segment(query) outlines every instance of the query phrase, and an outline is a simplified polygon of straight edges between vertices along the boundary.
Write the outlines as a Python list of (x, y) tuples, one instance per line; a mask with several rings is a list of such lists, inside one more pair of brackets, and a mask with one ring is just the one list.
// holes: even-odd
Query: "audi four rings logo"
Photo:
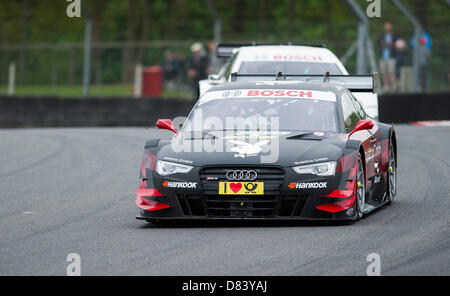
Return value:
[(226, 175), (227, 179), (231, 181), (236, 180), (243, 180), (252, 181), (256, 179), (257, 177), (257, 172), (254, 170), (230, 170), (226, 172)]

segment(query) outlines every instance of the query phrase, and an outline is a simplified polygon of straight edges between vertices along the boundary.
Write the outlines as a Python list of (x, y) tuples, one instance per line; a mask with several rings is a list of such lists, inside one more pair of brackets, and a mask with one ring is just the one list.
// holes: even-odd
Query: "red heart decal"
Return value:
[(242, 184), (240, 183), (230, 183), (230, 189), (235, 193), (239, 192), (242, 187)]

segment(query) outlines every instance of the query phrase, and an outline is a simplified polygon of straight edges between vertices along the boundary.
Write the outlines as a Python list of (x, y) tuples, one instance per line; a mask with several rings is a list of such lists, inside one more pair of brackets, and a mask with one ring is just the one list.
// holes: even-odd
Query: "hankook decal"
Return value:
[(301, 183), (297, 183), (293, 182), (288, 185), (289, 188), (294, 189), (316, 189), (327, 188), (327, 182), (319, 182)]
[(197, 182), (177, 182), (169, 181), (165, 181), (161, 184), (165, 187), (170, 188), (196, 188), (197, 184)]

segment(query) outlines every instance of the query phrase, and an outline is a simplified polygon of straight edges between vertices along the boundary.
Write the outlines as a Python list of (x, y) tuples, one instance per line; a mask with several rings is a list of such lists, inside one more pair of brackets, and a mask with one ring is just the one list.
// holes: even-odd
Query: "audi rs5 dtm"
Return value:
[(198, 101), (180, 130), (176, 129), (170, 120), (158, 120), (157, 127), (175, 132), (171, 140), (151, 139), (146, 142), (140, 170), (140, 187), (137, 191), (138, 218), (152, 222), (164, 220), (206, 219), (323, 220), (337, 220), (356, 221), (366, 213), (393, 201), (396, 194), (397, 149), (396, 136), (393, 126), (377, 122), (366, 113), (352, 93), (375, 88), (375, 80), (370, 76), (332, 75), (319, 79), (315, 76), (304, 77), (284, 76), (286, 80), (248, 81), (248, 76), (236, 74), (234, 83), (225, 83), (209, 89)]

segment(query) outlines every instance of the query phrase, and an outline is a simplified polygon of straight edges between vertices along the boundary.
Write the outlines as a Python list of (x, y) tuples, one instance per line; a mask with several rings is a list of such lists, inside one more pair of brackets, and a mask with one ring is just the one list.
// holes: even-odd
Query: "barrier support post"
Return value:
[(14, 95), (15, 89), (15, 83), (16, 67), (15, 63), (11, 63), (9, 66), (8, 90), (7, 92), (8, 96), (10, 96)]

